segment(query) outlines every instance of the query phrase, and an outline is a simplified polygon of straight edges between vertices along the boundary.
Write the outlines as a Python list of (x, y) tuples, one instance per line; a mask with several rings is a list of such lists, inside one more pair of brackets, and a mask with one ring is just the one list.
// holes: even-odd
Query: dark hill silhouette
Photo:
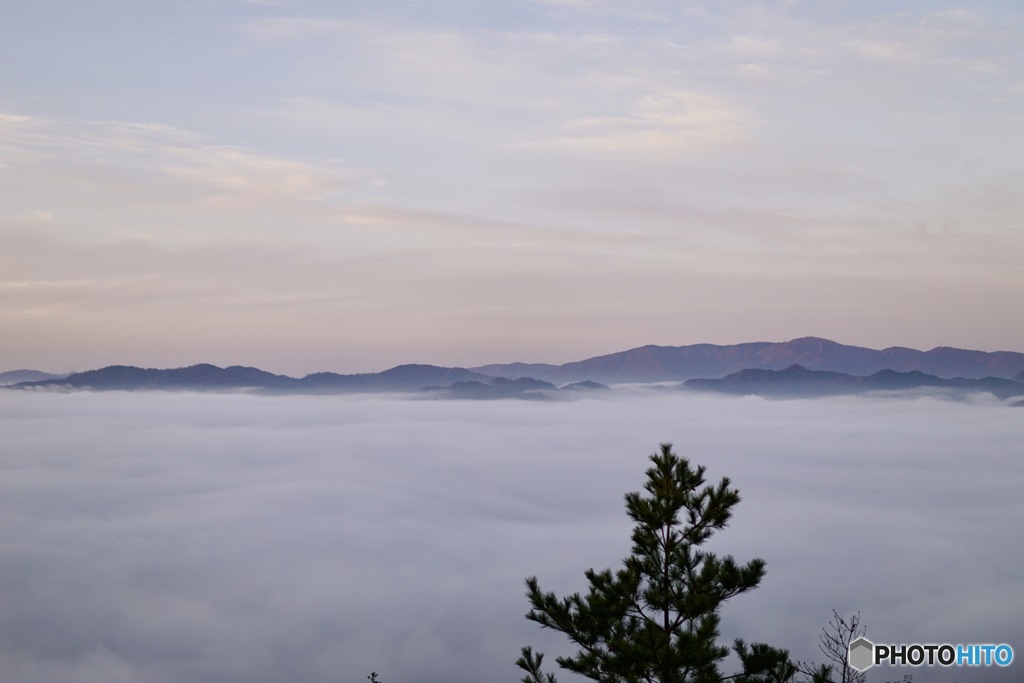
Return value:
[(516, 379), (523, 377), (534, 378), (546, 378), (559, 372), (563, 366), (540, 363), (528, 363), (514, 362), (505, 364), (495, 364), (469, 368), (472, 370), (489, 376)]
[(583, 380), (585, 381), (576, 382), (565, 385), (561, 387), (561, 390), (566, 391), (575, 391), (580, 392), (593, 391), (610, 390), (609, 386), (588, 380)]
[(492, 378), (488, 376), (462, 368), (451, 368), (417, 364), (408, 364), (394, 367), (377, 375), (383, 383), (404, 389), (414, 387), (418, 389), (430, 385), (447, 386), (460, 381), (484, 381)]
[(222, 389), (246, 387), (251, 385), (246, 379), (227, 370), (208, 364), (200, 364), (182, 368), (161, 370), (157, 369), (146, 369), (130, 366), (117, 365), (70, 375), (64, 378), (27, 383), (22, 383), (16, 386), (34, 385), (39, 386), (64, 386), (81, 389), (168, 389), (200, 387)]
[(231, 366), (225, 369), (245, 382), (247, 386), (284, 389), (296, 387), (298, 382), (295, 378), (283, 375), (274, 374), (254, 367), (238, 366)]
[(463, 381), (456, 382), (446, 387), (427, 387), (424, 391), (429, 392), (438, 398), (461, 399), (488, 399), (521, 398), (540, 399), (551, 398), (558, 388), (550, 383), (524, 377), (515, 379), (499, 378), (492, 378), (485, 382), (477, 380)]
[(418, 391), (431, 386), (446, 387), (458, 382), (479, 381), (486, 382), (493, 378), (461, 368), (451, 368), (428, 365), (408, 364), (398, 366), (379, 373), (344, 375), (333, 373), (316, 373), (308, 375), (299, 380), (299, 388), (313, 391), (334, 393), (338, 392), (387, 391), (399, 392), (408, 391)]
[(942, 378), (917, 371), (901, 372), (887, 369), (865, 376), (827, 371), (813, 371), (799, 365), (793, 365), (781, 370), (747, 369), (719, 379), (690, 379), (683, 384), (689, 389), (735, 394), (774, 397), (806, 397), (924, 389), (940, 389), (959, 397), (967, 393), (984, 392), (990, 393), (1001, 399), (1024, 396), (1024, 383), (1004, 378)]

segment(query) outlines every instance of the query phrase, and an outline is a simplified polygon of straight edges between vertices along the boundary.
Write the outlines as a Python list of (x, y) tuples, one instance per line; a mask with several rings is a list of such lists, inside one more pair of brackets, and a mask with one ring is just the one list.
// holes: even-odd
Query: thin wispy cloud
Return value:
[[(1017, 348), (1021, 333), (997, 311), (1011, 309), (1021, 254), (1020, 77), (1019, 14), (997, 5), (877, 7), (799, 3), (681, 6), (664, 3), (458, 3), (433, 8), (385, 2), (370, 8), (291, 2), (214, 4), (166, 16), (160, 5), (112, 16), (101, 5), (76, 25), (51, 21), (49, 6), (26, 6), (3, 27), (9, 66), (0, 114), (0, 173), (7, 192), (0, 225), (7, 246), (1, 318), (25, 332), (3, 348), (14, 366), (49, 366), (39, 341), (49, 336), (96, 340), (90, 351), (65, 350), (85, 365), (117, 363), (140, 350), (115, 340), (137, 339), (148, 350), (164, 344), (149, 331), (203, 321), (194, 350), (223, 357), (232, 349), (251, 349), (254, 364), (293, 371), (296, 354), (280, 341), (282, 327), (255, 312), (295, 302), (289, 339), (304, 339), (305, 370), (373, 370), (411, 360), (462, 365), (507, 360), (562, 361), (649, 343), (734, 342), (817, 334), (856, 344)], [(88, 286), (41, 289), (49, 311), (78, 311), (42, 328), (17, 283), (64, 281), (152, 293), (155, 301), (197, 290), (192, 308), (120, 305), (133, 297), (79, 296)], [(211, 359), (172, 352), (168, 345), (150, 364), (179, 365)], [(183, 49), (173, 49), (158, 27), (172, 20)], [(924, 321), (899, 332), (878, 320)], [(39, 51), (73, 50), (58, 66)], [(83, 48), (91, 40), (109, 45), (110, 53)], [(218, 316), (226, 320), (222, 332), (206, 336)]]
[(12, 159), (61, 161), (68, 166), (67, 174), (81, 173), (81, 182), (87, 182), (87, 176), (106, 169), (115, 179), (121, 171), (134, 170), (138, 175), (153, 174), (165, 177), (167, 182), (179, 179), (193, 190), (211, 199), (242, 196), (250, 202), (279, 198), (298, 202), (328, 198), (343, 191), (350, 180), (358, 177), (344, 169), (263, 154), (242, 148), (214, 144), (196, 133), (163, 125), (110, 122), (70, 121), (23, 116), (8, 116), (4, 122), (5, 148)]
[(746, 131), (750, 124), (744, 113), (710, 97), (697, 93), (668, 91), (645, 96), (628, 108), (623, 116), (589, 117), (570, 120), (565, 125), (568, 135), (548, 140), (526, 143), (526, 147), (565, 147), (577, 150), (615, 153), (619, 155), (679, 155), (695, 149), (705, 151), (719, 147), (738, 146), (748, 139)]

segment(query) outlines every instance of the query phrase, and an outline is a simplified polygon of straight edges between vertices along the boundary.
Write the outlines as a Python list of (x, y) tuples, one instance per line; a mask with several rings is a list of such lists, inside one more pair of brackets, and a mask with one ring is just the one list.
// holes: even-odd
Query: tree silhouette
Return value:
[[(797, 668), (808, 674), (818, 673), (826, 677), (826, 683), (865, 683), (866, 673), (858, 672), (849, 664), (849, 649), (850, 643), (866, 634), (867, 629), (861, 622), (860, 612), (848, 617), (833, 609), (832, 613), (833, 617), (827, 625), (823, 627), (819, 640), (819, 649), (832, 664), (821, 665), (799, 664)], [(833, 679), (833, 674), (838, 677)]]
[[(704, 467), (692, 468), (687, 460), (674, 454), (671, 444), (662, 444), (659, 452), (651, 455), (644, 492), (626, 493), (626, 511), (635, 524), (632, 534), (632, 551), (618, 571), (585, 571), (589, 589), (585, 596), (578, 593), (563, 598), (541, 591), (536, 577), (527, 578), (528, 619), (565, 634), (580, 649), (574, 656), (555, 659), (562, 668), (604, 683), (710, 683), (730, 680), (739, 683), (766, 683), (790, 681), (797, 672), (786, 651), (760, 643), (748, 645), (737, 639), (732, 646), (740, 661), (741, 672), (726, 676), (718, 669), (730, 649), (719, 644), (719, 609), (726, 600), (757, 587), (765, 572), (765, 561), (756, 558), (741, 566), (730, 556), (719, 557), (700, 548), (715, 532), (725, 527), (740, 496), (725, 477), (715, 486), (705, 485)], [(556, 683), (555, 676), (541, 672), (542, 655), (525, 646), (516, 664), (526, 672), (523, 683)]]

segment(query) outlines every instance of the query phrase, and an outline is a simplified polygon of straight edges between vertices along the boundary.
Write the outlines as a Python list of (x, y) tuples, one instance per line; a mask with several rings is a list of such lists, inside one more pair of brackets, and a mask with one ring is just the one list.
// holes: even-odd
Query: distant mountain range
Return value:
[(325, 371), (296, 378), (245, 366), (219, 367), (207, 364), (174, 369), (149, 369), (118, 365), (59, 377), (25, 369), (0, 374), (0, 383), (12, 384), (14, 389), (165, 390), (252, 391), (278, 393), (424, 392), (425, 396), (452, 398), (550, 398), (557, 392), (581, 392), (605, 389), (607, 384), (638, 383), (678, 383), (685, 389), (776, 396), (806, 396), (929, 388), (960, 394), (984, 390), (1004, 399), (1024, 394), (1024, 354), (1013, 352), (984, 352), (941, 347), (926, 352), (900, 347), (879, 350), (843, 345), (824, 339), (809, 337), (781, 343), (760, 342), (723, 346), (707, 344), (673, 347), (647, 346), (561, 365), (512, 363), (471, 368), (449, 368), (430, 365), (401, 365), (382, 372), (345, 375)]
[(887, 369), (903, 372), (917, 371), (941, 377), (981, 378), (986, 376), (1009, 378), (1024, 374), (1024, 353), (975, 351), (944, 347), (923, 351), (900, 347), (892, 347), (881, 350), (845, 345), (817, 337), (806, 337), (780, 343), (758, 342), (729, 345), (700, 344), (685, 346), (646, 346), (560, 365), (514, 363), (479, 366), (471, 369), (482, 374), (510, 378), (529, 377), (555, 383), (574, 382), (588, 379), (608, 384), (639, 382), (683, 381), (695, 378), (718, 378), (746, 369), (779, 370), (797, 364), (810, 370), (831, 371), (865, 376)]
[(495, 379), (463, 368), (446, 368), (428, 365), (403, 365), (378, 373), (345, 375), (329, 372), (314, 373), (298, 378), (270, 373), (257, 368), (241, 366), (222, 368), (207, 363), (182, 368), (172, 369), (149, 369), (117, 365), (69, 375), (65, 377), (17, 383), (13, 388), (56, 388), (106, 390), (229, 390), (258, 389), (275, 392), (296, 393), (334, 393), (419, 391), (429, 386), (448, 386), (457, 382), (488, 381)]

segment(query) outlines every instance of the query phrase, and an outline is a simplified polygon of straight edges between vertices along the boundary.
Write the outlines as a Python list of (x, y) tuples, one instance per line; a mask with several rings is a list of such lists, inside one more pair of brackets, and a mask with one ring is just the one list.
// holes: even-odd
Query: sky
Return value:
[(781, 341), (811, 334), (857, 345), (1024, 350), (1024, 329), (1017, 311), (1024, 274), (1024, 10), (1017, 0), (975, 2), (889, 1), (682, 2), (663, 0), (372, 0), (46, 0), (4, 3), (0, 13), (0, 366), (66, 372), (119, 363), (155, 367), (245, 364), (290, 374), (371, 371), (411, 362), (466, 366), (515, 361), (562, 363), (642, 345)]
[[(631, 545), (622, 494), (642, 489), (648, 456), (665, 440), (695, 465), (705, 465), (709, 484), (728, 476), (741, 497), (728, 527), (708, 541), (712, 552), (766, 560), (766, 575), (757, 590), (733, 598), (721, 609), (723, 642), (739, 637), (787, 648), (796, 659), (821, 661), (817, 638), (835, 609), (848, 616), (859, 612), (874, 643), (1007, 643), (1015, 649), (1010, 669), (869, 669), (868, 683), (900, 680), (909, 672), (917, 683), (1000, 683), (1019, 680), (1024, 655), (1022, 509), (1024, 421), (994, 400), (971, 403), (928, 398), (879, 400), (860, 397), (783, 401), (671, 393), (631, 394), (622, 390), (595, 401), (435, 401), (376, 396), (281, 397), (160, 392), (0, 393), (0, 669), (9, 683), (363, 683), (373, 670), (383, 683), (510, 683), (522, 677), (513, 664), (525, 644), (547, 654), (546, 663), (573, 652), (562, 636), (526, 620), (525, 578), (536, 575), (542, 589), (563, 595), (586, 590), (585, 569), (619, 568)], [(584, 680), (561, 672), (562, 683)]]

